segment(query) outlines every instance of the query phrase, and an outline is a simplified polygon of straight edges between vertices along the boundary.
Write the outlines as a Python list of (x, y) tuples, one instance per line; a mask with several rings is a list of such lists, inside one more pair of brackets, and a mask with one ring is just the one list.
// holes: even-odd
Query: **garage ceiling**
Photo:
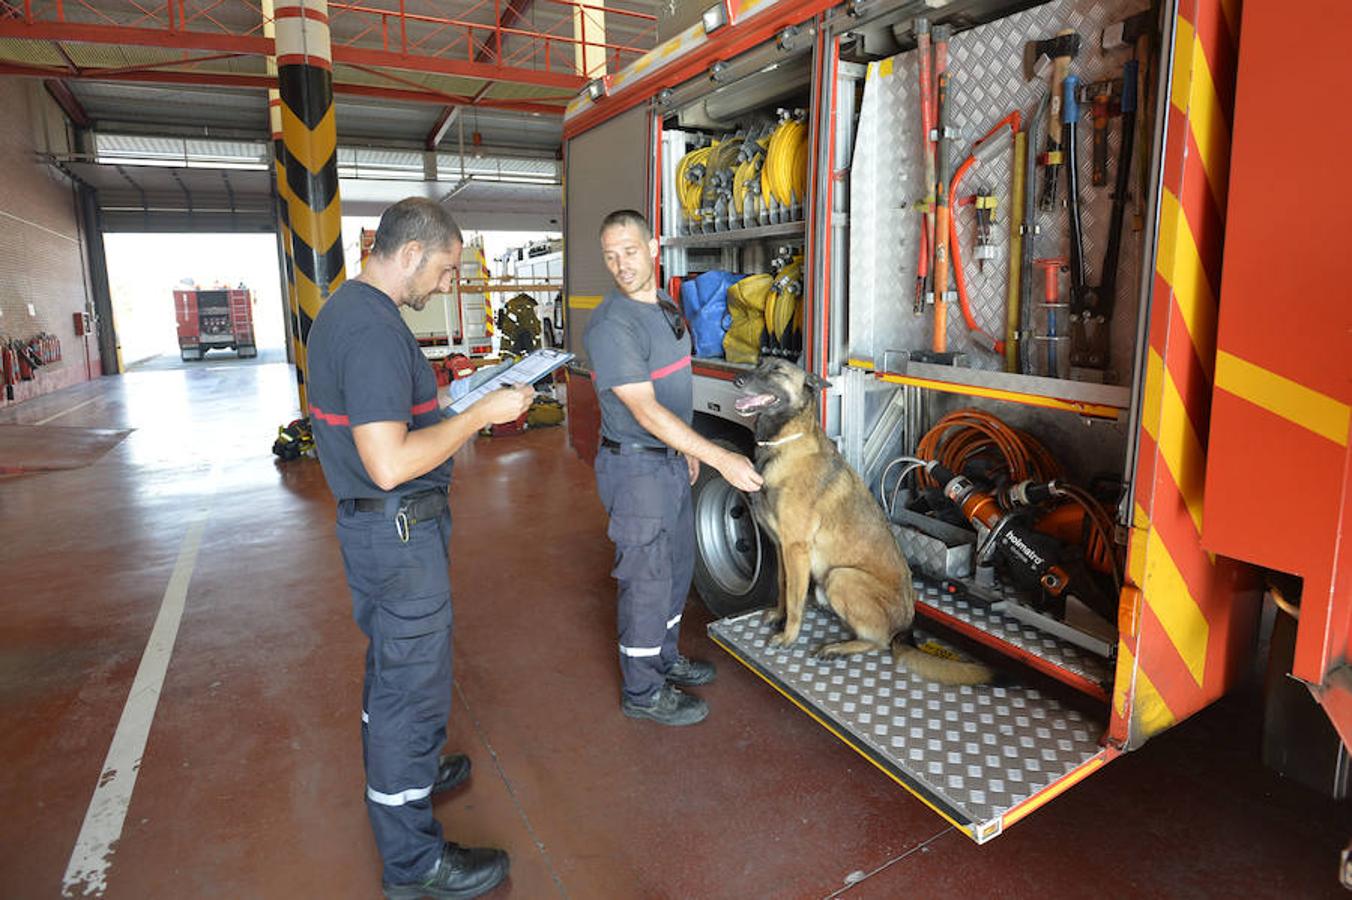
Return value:
[[(332, 39), (335, 101), (345, 213), (362, 214), (415, 191), (450, 198), (451, 207), (497, 214), (500, 219), (558, 219), (561, 207), (557, 168), (563, 107), (586, 82), (576, 72), (573, 18), (580, 11), (597, 16), (596, 0), (331, 0), (328, 6)], [(101, 149), (58, 161), (70, 174), (98, 188), (109, 230), (272, 230), (271, 166), (224, 162), (185, 152), (148, 166), (155, 156), (108, 155), (109, 138), (126, 148), (134, 137), (268, 147), (266, 54), (269, 50), (258, 0), (168, 4), (107, 0), (98, 3), (0, 0), (0, 74), (42, 78), (74, 123), (98, 136)], [(653, 47), (656, 37), (656, 0), (606, 0), (604, 49), (611, 72)], [(432, 151), (438, 182), (416, 189), (429, 162), (423, 154)]]

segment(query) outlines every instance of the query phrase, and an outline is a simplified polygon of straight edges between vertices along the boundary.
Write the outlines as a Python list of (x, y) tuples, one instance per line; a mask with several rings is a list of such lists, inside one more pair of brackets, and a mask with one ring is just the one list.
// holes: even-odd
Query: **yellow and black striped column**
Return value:
[(275, 37), (286, 188), (288, 206), (296, 300), (296, 355), (303, 413), (308, 412), (305, 385), (307, 336), (321, 306), (345, 279), (341, 231), (341, 209), (338, 186), (336, 121), (333, 105), (331, 50), (326, 0), (275, 0)]
[[(304, 379), (305, 349), (300, 340), (299, 311), (294, 272), (292, 239), (289, 210), (290, 194), (286, 178), (286, 153), (283, 135), (280, 90), (272, 87), (268, 92), (268, 103), (278, 205), (278, 232), (283, 250), (284, 278), (287, 305), (288, 339), (291, 351), (290, 356), (296, 367), (302, 416), (308, 408), (307, 394)], [(274, 0), (262, 0), (261, 8), (264, 20), (264, 37), (275, 40)], [(275, 79), (277, 75), (276, 56), (271, 54), (266, 61), (268, 75)]]

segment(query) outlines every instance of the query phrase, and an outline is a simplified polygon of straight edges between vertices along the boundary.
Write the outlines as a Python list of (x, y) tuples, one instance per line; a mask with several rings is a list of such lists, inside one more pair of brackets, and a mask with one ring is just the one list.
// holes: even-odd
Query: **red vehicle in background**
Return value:
[(257, 352), (252, 319), (252, 291), (242, 289), (187, 289), (174, 291), (174, 301), (181, 357), (185, 361), (201, 360), (207, 351), (214, 349), (234, 349), (240, 358), (256, 358)]

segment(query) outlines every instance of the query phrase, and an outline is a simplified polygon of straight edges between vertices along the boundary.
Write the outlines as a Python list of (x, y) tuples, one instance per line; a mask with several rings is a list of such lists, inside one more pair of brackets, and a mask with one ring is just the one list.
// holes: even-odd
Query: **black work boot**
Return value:
[(698, 686), (708, 684), (715, 680), (716, 672), (714, 665), (710, 662), (693, 660), (679, 654), (664, 677), (668, 683), (681, 686)]
[(676, 726), (695, 724), (703, 720), (708, 715), (708, 705), (701, 699), (685, 693), (668, 683), (662, 686), (646, 704), (641, 704), (626, 698), (622, 702), (622, 713), (628, 717), (650, 719), (661, 724)]
[(390, 900), (416, 900), (427, 897), (449, 900), (467, 900), (489, 892), (506, 878), (509, 868), (509, 857), (505, 851), (488, 848), (463, 848), (451, 842), (446, 842), (439, 860), (424, 880), (414, 883), (392, 885), (382, 884), (383, 895)]
[(471, 762), (467, 756), (460, 754), (452, 754), (440, 757), (437, 776), (432, 789), (432, 794), (437, 795), (451, 790), (461, 785), (468, 779), (471, 769)]

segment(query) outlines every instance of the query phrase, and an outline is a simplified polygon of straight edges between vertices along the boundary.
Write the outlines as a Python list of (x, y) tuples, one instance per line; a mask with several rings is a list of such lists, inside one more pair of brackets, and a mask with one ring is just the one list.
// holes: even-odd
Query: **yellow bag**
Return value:
[(769, 273), (745, 277), (729, 287), (727, 294), (727, 304), (731, 323), (725, 335), (723, 343), (726, 359), (731, 362), (754, 364), (758, 362), (765, 325), (765, 307), (774, 278)]

